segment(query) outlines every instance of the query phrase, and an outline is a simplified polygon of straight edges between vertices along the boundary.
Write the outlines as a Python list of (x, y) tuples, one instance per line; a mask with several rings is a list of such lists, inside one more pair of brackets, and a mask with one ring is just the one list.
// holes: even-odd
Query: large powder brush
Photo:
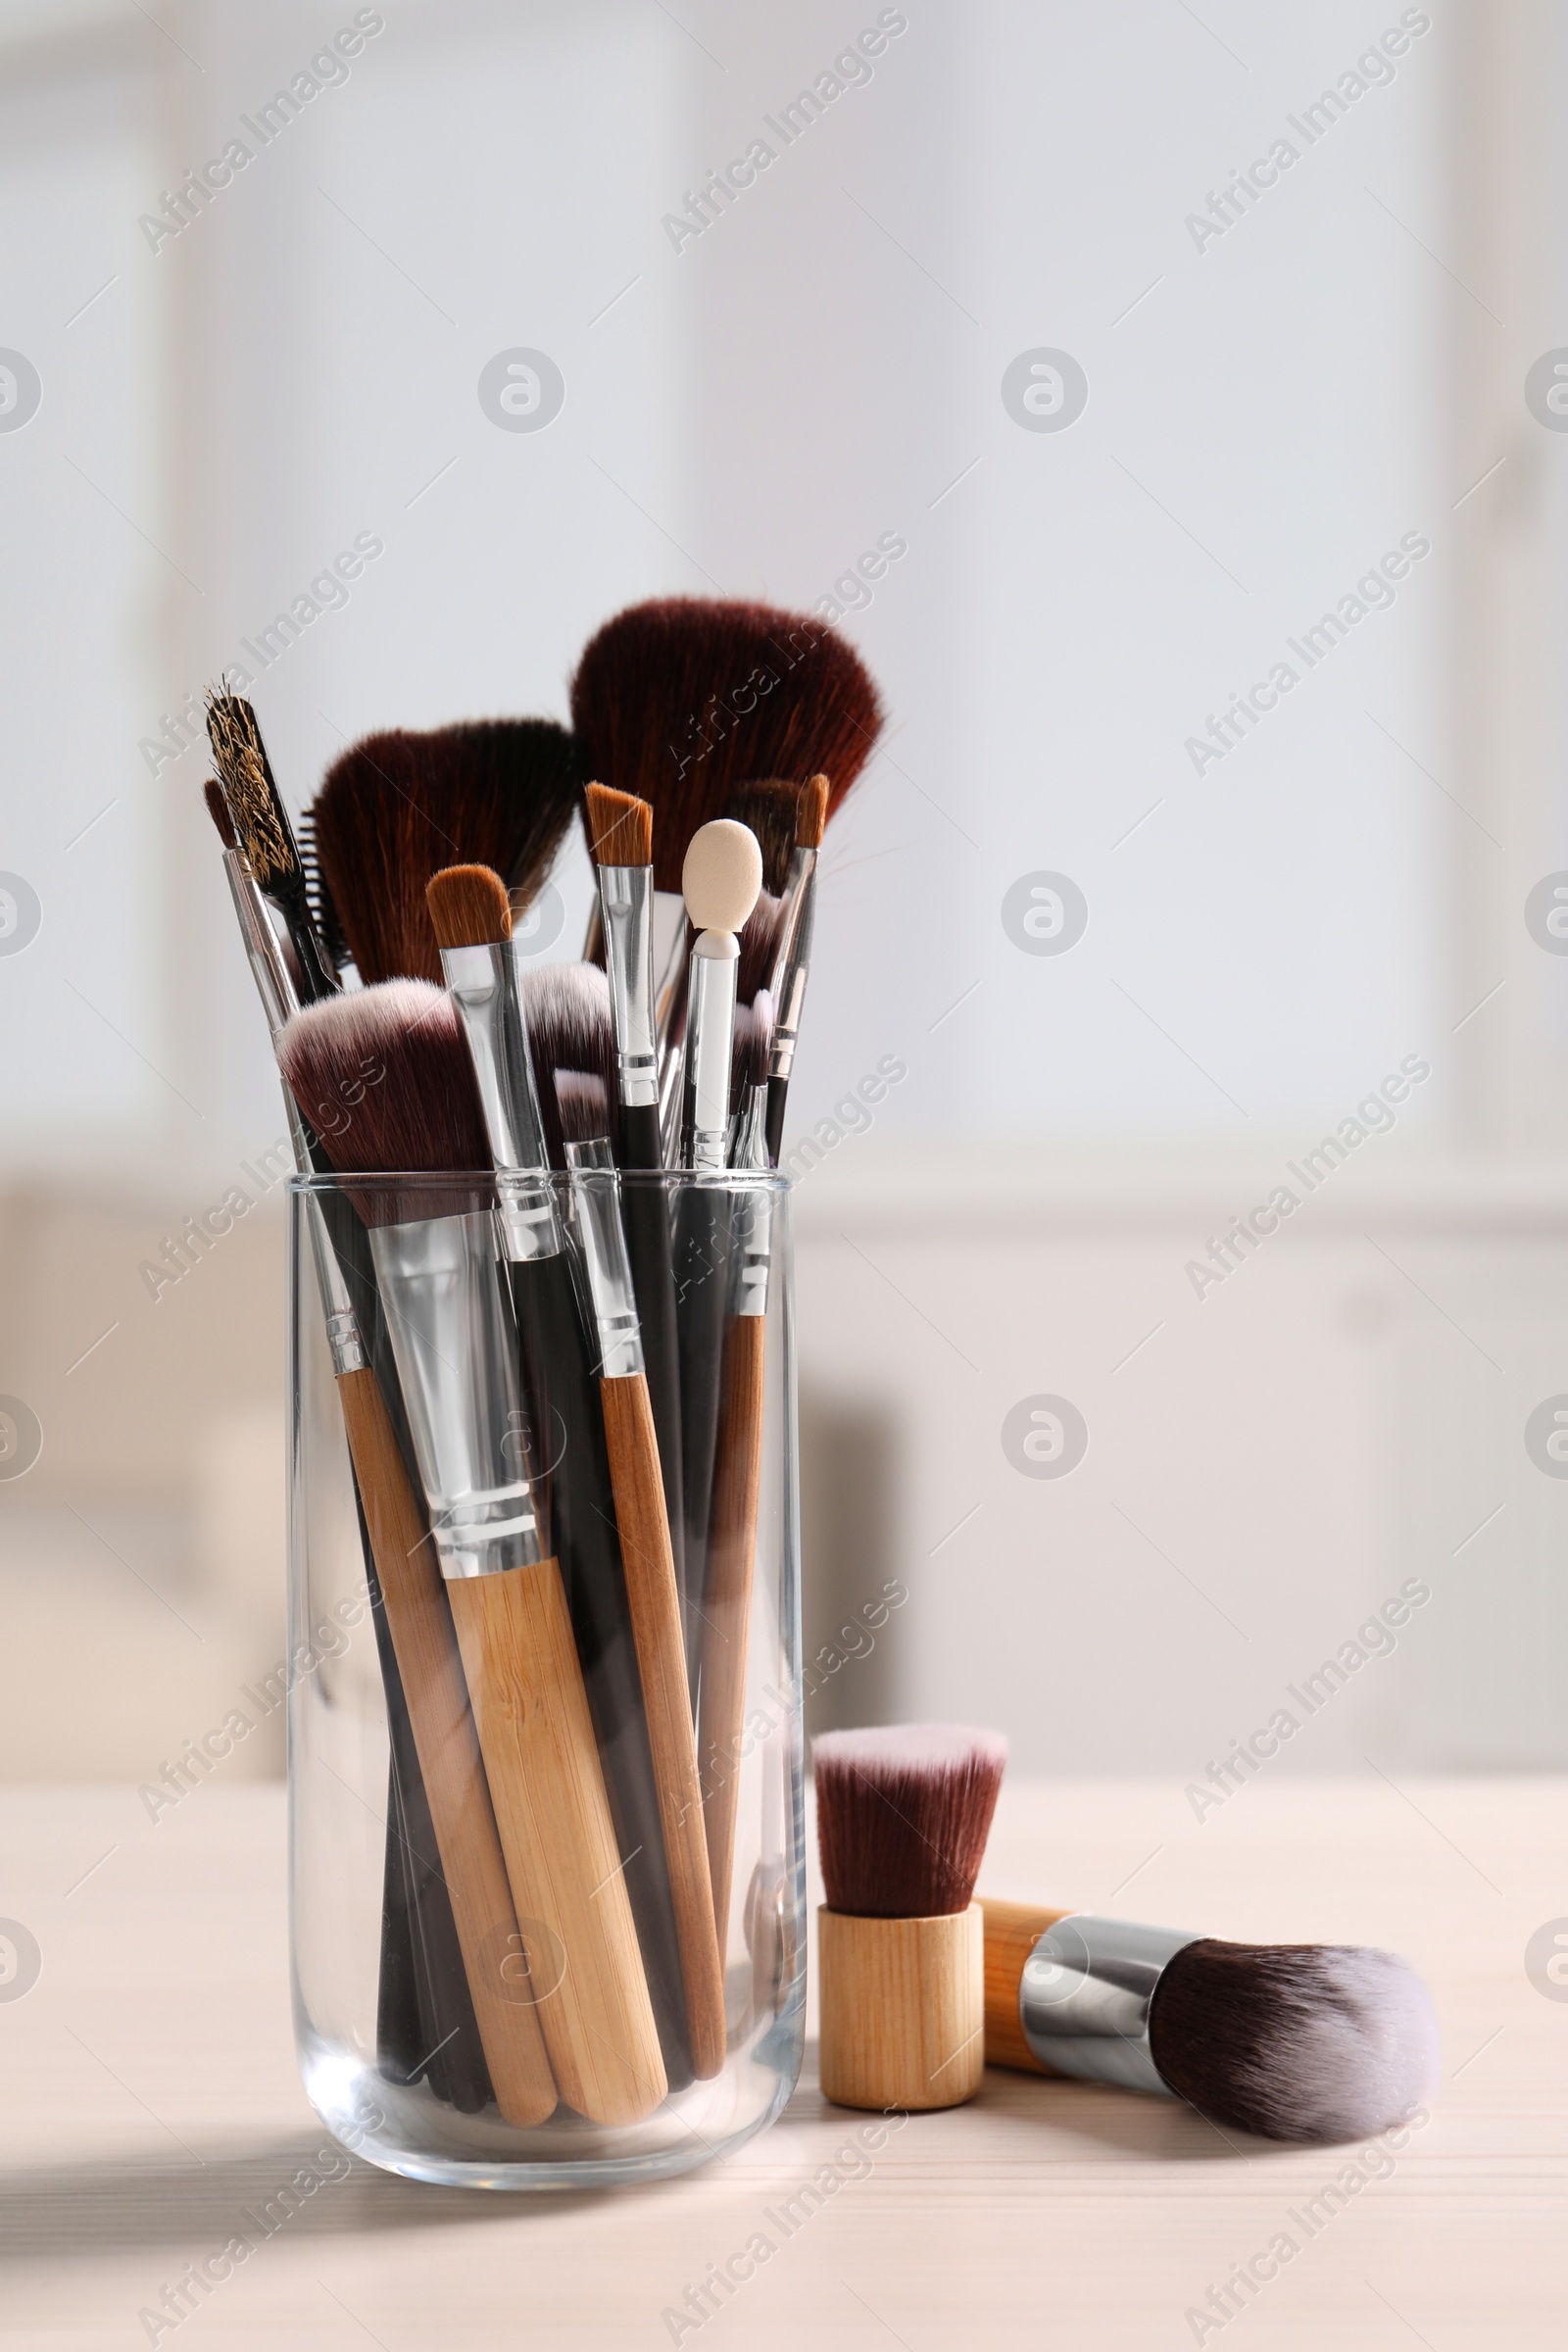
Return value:
[(435, 872), (465, 863), (492, 867), (506, 882), (514, 913), (525, 906), (546, 880), (577, 801), (581, 774), (574, 739), (555, 722), (534, 718), (471, 722), (425, 732), (396, 730), (366, 737), (333, 762), (309, 812), (319, 903), (330, 906), (352, 958), (367, 985), (401, 976), (439, 983), (442, 968), (424, 893)]
[(1430, 1993), (1407, 1961), (1381, 1949), (1348, 1946), (1241, 1944), (1119, 1921), (987, 1899), (984, 1903), (987, 2058), (992, 2063), (1181, 2097), (1217, 2126), (1284, 2141), (1334, 2142), (1369, 2136), (1410, 2117), (1437, 2080), (1438, 2042)]
[(985, 2062), (982, 1917), (973, 1895), (1005, 1763), (1005, 1740), (996, 1733), (943, 1724), (823, 1734), (811, 1743), (825, 1903), (818, 1913), (821, 2085), (825, 2097), (853, 2108), (935, 2109), (959, 2104), (978, 2089)]

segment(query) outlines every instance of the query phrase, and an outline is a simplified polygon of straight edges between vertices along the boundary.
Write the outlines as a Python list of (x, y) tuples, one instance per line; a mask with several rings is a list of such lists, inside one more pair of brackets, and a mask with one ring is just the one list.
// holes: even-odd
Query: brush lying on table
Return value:
[(1331, 2142), (1366, 2137), (1409, 2117), (1437, 2080), (1438, 2044), (1430, 1994), (1408, 1962), (1380, 1949), (1322, 1945), (1253, 1945), (986, 1898), (983, 1902), (985, 1945), (985, 2034), (987, 2062), (1180, 2097), (1216, 2125), (1287, 2141)]

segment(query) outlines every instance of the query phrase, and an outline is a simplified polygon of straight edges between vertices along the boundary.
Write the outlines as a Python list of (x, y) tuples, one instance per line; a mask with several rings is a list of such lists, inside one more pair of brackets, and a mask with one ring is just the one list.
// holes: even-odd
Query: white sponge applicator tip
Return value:
[(689, 917), (698, 930), (739, 933), (755, 906), (761, 888), (762, 868), (760, 847), (750, 827), (730, 819), (717, 819), (701, 826), (691, 838), (682, 867), (682, 890)]

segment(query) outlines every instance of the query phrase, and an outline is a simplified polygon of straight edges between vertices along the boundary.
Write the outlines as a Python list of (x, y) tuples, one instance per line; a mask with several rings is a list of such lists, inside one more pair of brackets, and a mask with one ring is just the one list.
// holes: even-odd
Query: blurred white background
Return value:
[[(887, 694), (887, 744), (830, 834), (813, 993), (792, 1099), (797, 1165), (808, 1610), (812, 1648), (891, 1574), (910, 1592), (872, 1655), (835, 1675), (818, 1721), (921, 1713), (998, 1723), (1025, 1768), (1203, 1777), (1410, 1578), (1431, 1594), (1268, 1769), (1519, 1768), (1568, 1762), (1565, 1484), (1526, 1449), (1527, 1418), (1568, 1386), (1568, 963), (1525, 924), (1529, 892), (1568, 859), (1559, 664), (1568, 441), (1526, 374), (1567, 339), (1561, 114), (1568, 29), (1544, 2), (1278, 11), (1251, 0), (755, 8), (699, 0), (512, 4), (10, 0), (0, 10), (1, 346), (37, 370), (38, 411), (0, 438), (6, 681), (0, 866), (36, 894), (42, 924), (0, 937), (0, 1392), (37, 1415), (42, 1454), (0, 1490), (0, 1775), (152, 1778), (282, 1647), (282, 1268), (275, 1195), (156, 1304), (137, 1268), (282, 1132), (277, 1093), (200, 794), (199, 694), (224, 664), (244, 663), (280, 782), (297, 809), (343, 743), (372, 727), (564, 707), (581, 642), (622, 603), (672, 591), (836, 603)], [(1409, 1056), (1431, 1072), (1244, 1266), (1199, 1293), (1187, 1268)], [(485, 362), (519, 345), (554, 358), (566, 402), (544, 432), (498, 431), (476, 397)], [(1002, 918), (1011, 886), (1044, 871), (1077, 884), (1089, 926), (1061, 956), (1023, 953)], [(1077, 361), (1089, 401), (1064, 430), (1024, 430), (1002, 398), (1008, 366), (1041, 349)], [(1020, 1476), (1002, 1425), (1035, 1396), (1069, 1399), (1090, 1439), (1068, 1477)], [(244, 652), (357, 537), (380, 552), (267, 668)], [(1426, 550), (1311, 667), (1292, 647), (1400, 544)], [(697, 236), (669, 229), (708, 175), (761, 136), (777, 159)], [(1188, 748), (1281, 661), (1299, 680), (1221, 760)], [(265, 144), (244, 125), (355, 25), (360, 46)], [(253, 158), (173, 234), (181, 176), (240, 137)], [(1297, 156), (1216, 234), (1225, 189), (1283, 139)], [(844, 85), (788, 143), (764, 125), (822, 76)], [(906, 1070), (873, 1112), (833, 1109), (884, 1058)], [(589, 885), (574, 842), (560, 873), (571, 952)]]

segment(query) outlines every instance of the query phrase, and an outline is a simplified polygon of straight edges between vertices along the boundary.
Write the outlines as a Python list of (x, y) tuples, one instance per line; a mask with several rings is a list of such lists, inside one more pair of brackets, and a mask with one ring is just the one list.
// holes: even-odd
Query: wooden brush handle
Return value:
[(437, 1571), (423, 1514), (412, 1488), (375, 1373), (368, 1367), (341, 1375), (336, 1382), (382, 1597), (482, 2045), (500, 2112), (513, 2125), (533, 2126), (545, 2120), (558, 2104), (556, 2085), (535, 2011), (517, 1982), (523, 1951), (443, 1581)]
[(982, 1981), (982, 1925), (979, 1907), (972, 1902), (963, 1913), (924, 1918), (863, 1918), (818, 1909), (819, 2065), (821, 2093), (834, 2103), (861, 2109), (929, 2111), (957, 2105), (973, 2096), (981, 2084), (986, 2057)]
[(704, 1812), (719, 1953), (726, 1951), (738, 1800), (739, 1749), (744, 1723), (750, 1617), (760, 1480), (766, 1324), (764, 1316), (737, 1316), (729, 1321), (723, 1348), (703, 1635), (698, 1753), (708, 1791)]
[(652, 2112), (665, 2095), (666, 2078), (558, 1563), (550, 1560), (447, 1585), (506, 1863), (539, 1998), (538, 2015), (562, 2097), (586, 2119), (603, 2124), (634, 2123)]
[(984, 1988), (985, 2057), (987, 2063), (1046, 2075), (1054, 2073), (1034, 2055), (1023, 2034), (1018, 2008), (1022, 1972), (1034, 1945), (1067, 1911), (980, 1898), (984, 1924)]
[(613, 1498), (679, 1944), (693, 2069), (699, 2081), (719, 2073), (726, 2049), (723, 1969), (718, 1945), (678, 1598), (659, 1453), (646, 1378), (641, 1373), (600, 1382)]

